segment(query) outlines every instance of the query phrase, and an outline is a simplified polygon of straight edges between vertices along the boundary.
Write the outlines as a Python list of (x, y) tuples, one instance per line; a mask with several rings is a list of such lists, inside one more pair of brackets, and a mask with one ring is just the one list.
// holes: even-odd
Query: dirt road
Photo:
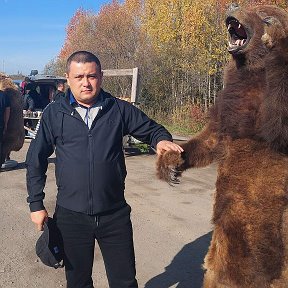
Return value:
[[(126, 184), (126, 195), (127, 201), (132, 207), (132, 216), (136, 257), (137, 273), (140, 288), (166, 288), (170, 287), (187, 288), (201, 288), (203, 273), (201, 266), (211, 238), (212, 227), (210, 223), (212, 207), (212, 200), (216, 176), (215, 166), (185, 172), (180, 185), (173, 187), (156, 179), (155, 172), (155, 155), (144, 155), (132, 156), (127, 155), (126, 161), (128, 173)], [(34, 247), (35, 243), (41, 232), (36, 231), (34, 225), (30, 220), (28, 205), (26, 203), (26, 193), (24, 161), (29, 142), (25, 142), (24, 146), (21, 151), (12, 154), (12, 158), (20, 163), (15, 170), (0, 172), (0, 193), (1, 197), (0, 208), (1, 217), (0, 226), (0, 287), (7, 288), (24, 288), (28, 287), (47, 288), (65, 287), (65, 278), (63, 269), (55, 269), (44, 266), (37, 258)], [(54, 181), (54, 166), (52, 157), (49, 165), (47, 182), (45, 191), (46, 195), (45, 205), (51, 215), (53, 213), (56, 187)], [(95, 288), (107, 288), (108, 286), (102, 259), (97, 246), (95, 254), (95, 260), (93, 274)]]

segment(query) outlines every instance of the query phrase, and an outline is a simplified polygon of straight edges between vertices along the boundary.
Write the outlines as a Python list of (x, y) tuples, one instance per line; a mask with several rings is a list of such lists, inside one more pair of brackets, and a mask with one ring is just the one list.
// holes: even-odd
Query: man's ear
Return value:
[[(100, 85), (102, 85), (103, 79), (103, 71), (101, 71), (101, 80), (100, 78), (101, 82)], [(67, 79), (67, 81), (68, 81), (68, 80)]]
[(65, 75), (67, 82), (68, 86), (70, 86), (69, 80), (69, 76), (66, 72)]

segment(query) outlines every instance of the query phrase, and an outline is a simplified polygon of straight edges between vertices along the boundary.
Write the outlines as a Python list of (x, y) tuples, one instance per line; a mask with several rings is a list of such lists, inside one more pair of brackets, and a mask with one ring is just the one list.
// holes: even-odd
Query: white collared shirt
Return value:
[(102, 110), (102, 106), (94, 106), (94, 105), (90, 107), (85, 107), (81, 105), (78, 104), (75, 108), (78, 113), (79, 113), (81, 117), (88, 127), (90, 129), (93, 122), (99, 111)]

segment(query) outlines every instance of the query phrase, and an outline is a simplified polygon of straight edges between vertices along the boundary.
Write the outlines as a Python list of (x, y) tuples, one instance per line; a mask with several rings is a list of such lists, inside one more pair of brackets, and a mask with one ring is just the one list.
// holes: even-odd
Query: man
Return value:
[[(37, 110), (41, 110), (45, 108), (49, 103), (49, 99), (46, 97), (41, 97), (41, 96), (38, 92), (39, 87), (34, 83), (30, 83), (31, 85), (30, 91), (29, 94), (32, 98), (34, 102), (34, 109)], [(27, 87), (29, 83), (25, 86)]]
[(144, 113), (129, 103), (113, 97), (101, 88), (103, 75), (99, 59), (92, 53), (85, 51), (79, 51), (72, 54), (67, 61), (66, 74), (67, 82), (70, 88), (66, 92), (66, 98), (62, 98), (48, 105), (42, 115), (41, 124), (36, 137), (32, 142), (27, 153), (27, 186), (29, 195), (27, 200), (30, 204), (31, 218), (39, 230), (43, 229), (43, 222), (49, 216), (43, 204), (46, 173), (48, 163), (47, 159), (54, 151), (56, 146), (56, 181), (58, 188), (57, 202), (54, 217), (63, 239), (65, 256), (64, 257), (65, 269), (68, 288), (93, 288), (92, 273), (95, 239), (100, 247), (105, 264), (109, 287), (114, 288), (138, 287), (135, 268), (132, 228), (130, 217), (131, 207), (125, 202), (124, 193), (126, 170), (122, 142), (123, 136), (129, 134), (156, 147), (158, 153), (162, 153), (167, 150), (182, 152), (182, 148), (172, 142), (171, 135), (163, 127), (147, 117)]
[(32, 88), (32, 84), (31, 83), (27, 83), (25, 87), (25, 92), (23, 98), (23, 110), (26, 110), (30, 112), (35, 110), (35, 103), (33, 98), (30, 94)]
[(64, 94), (65, 89), (65, 85), (64, 82), (60, 81), (58, 82), (57, 83), (57, 90), (55, 92), (53, 99), (53, 101), (55, 101), (61, 98), (61, 97), (65, 97), (65, 92)]
[(5, 158), (1, 156), (2, 154), (2, 147), (3, 137), (4, 137), (7, 130), (7, 127), (10, 116), (10, 100), (8, 96), (1, 90), (0, 91), (0, 169), (5, 160)]

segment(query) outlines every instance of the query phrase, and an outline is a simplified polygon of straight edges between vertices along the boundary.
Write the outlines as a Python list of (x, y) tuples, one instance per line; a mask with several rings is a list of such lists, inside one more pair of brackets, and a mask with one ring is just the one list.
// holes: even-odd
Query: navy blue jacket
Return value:
[(65, 208), (78, 212), (83, 212), (89, 214), (96, 214), (119, 208), (126, 204), (124, 196), (126, 169), (122, 141), (124, 135), (130, 135), (155, 147), (160, 140), (172, 140), (171, 136), (165, 128), (149, 118), (139, 109), (127, 102), (114, 97), (102, 90), (96, 100), (102, 107), (94, 120), (90, 129), (84, 122), (79, 114), (69, 102), (68, 90), (65, 97), (48, 105), (42, 114), (41, 123), (36, 137), (31, 143), (27, 155), (27, 187), (29, 195), (27, 199), (31, 212), (44, 209), (43, 200), (45, 196), (44, 189), (49, 156), (55, 151), (56, 155), (55, 173), (58, 190), (57, 199), (57, 204)]

